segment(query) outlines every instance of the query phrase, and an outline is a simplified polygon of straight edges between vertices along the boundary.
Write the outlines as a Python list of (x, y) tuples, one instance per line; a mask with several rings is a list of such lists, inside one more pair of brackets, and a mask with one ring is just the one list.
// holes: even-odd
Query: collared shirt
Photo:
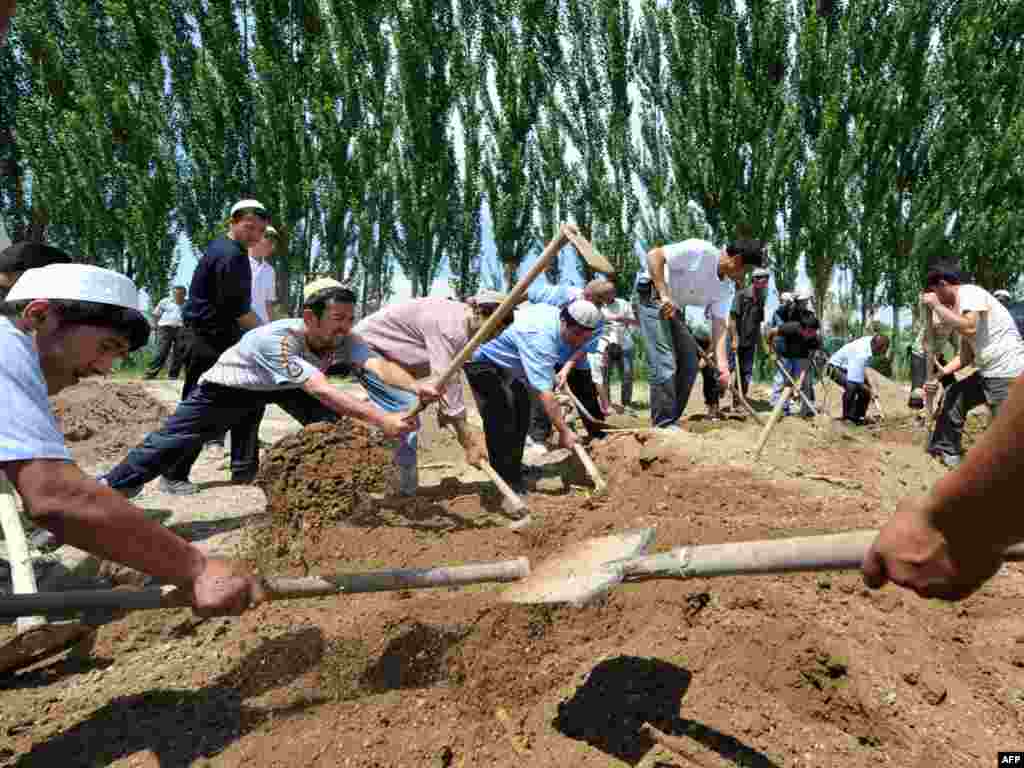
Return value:
[(325, 354), (314, 352), (308, 345), (305, 333), (305, 322), (300, 319), (283, 319), (254, 329), (244, 335), (241, 340), (221, 354), (214, 366), (200, 377), (199, 383), (212, 383), (234, 388), (259, 391), (295, 389), (301, 388), (309, 378), (318, 372), (324, 372), (337, 363), (360, 365), (371, 356), (366, 347), (358, 338), (350, 335), (340, 338), (335, 349)]
[(249, 257), (252, 279), (251, 308), (259, 317), (264, 324), (269, 323), (271, 319), (267, 312), (267, 304), (276, 302), (276, 285), (275, 272), (272, 266), (265, 261), (261, 261)]
[(154, 311), (160, 313), (158, 323), (158, 327), (182, 327), (182, 312), (183, 306), (176, 303), (173, 298), (163, 298), (156, 307)]
[(690, 239), (664, 246), (666, 280), (673, 302), (680, 307), (711, 305), (712, 318), (727, 320), (735, 292), (735, 285), (731, 279), (720, 279), (718, 275), (720, 249), (709, 242), (697, 239)]
[[(425, 297), (391, 304), (361, 320), (352, 330), (372, 351), (407, 368), (417, 378), (440, 375), (467, 344), (469, 339), (467, 319), (471, 310), (468, 305), (445, 298)], [(447, 416), (459, 416), (465, 412), (462, 377), (454, 376), (445, 391), (441, 409)]]
[(609, 320), (609, 316), (623, 316), (629, 319), (634, 319), (634, 313), (631, 304), (623, 299), (617, 298), (608, 305), (602, 307), (602, 314), (604, 318), (604, 330), (598, 341), (597, 348), (601, 353), (609, 344), (615, 344), (619, 346), (625, 351), (632, 350), (634, 345), (632, 332), (625, 322)]
[[(526, 382), (533, 389), (543, 392), (551, 391), (554, 384), (555, 368), (564, 365), (581, 347), (571, 347), (562, 339), (560, 310), (556, 307), (544, 304), (532, 304), (517, 311), (513, 324), (498, 337), (480, 346), (473, 356), (473, 360), (490, 362), (508, 370), (512, 376)], [(595, 352), (597, 339), (593, 338), (581, 348), (587, 352)], [(585, 357), (575, 365), (580, 370), (589, 370), (589, 363)]]
[(22, 331), (6, 317), (0, 317), (0, 412), (7, 417), (0, 420), (0, 463), (38, 459), (72, 460), (50, 405), (47, 386), (33, 336)]
[(829, 360), (829, 364), (845, 370), (847, 379), (855, 383), (863, 384), (865, 380), (865, 370), (872, 356), (871, 343), (873, 336), (868, 335), (850, 342), (838, 350)]
[(210, 243), (205, 253), (200, 259), (192, 278), (189, 294), (182, 315), (185, 324), (195, 328), (204, 334), (230, 336), (239, 334), (238, 319), (251, 311), (252, 279), (249, 258), (241, 244), (227, 237), (220, 237)]
[(970, 311), (977, 312), (977, 325), (974, 337), (966, 337), (965, 341), (973, 347), (975, 354), (975, 361), (982, 378), (1015, 378), (1024, 372), (1024, 346), (1017, 326), (1007, 308), (986, 290), (977, 285), (961, 285), (958, 290), (959, 311), (965, 314)]
[(530, 284), (527, 294), (528, 300), (533, 303), (540, 304), (546, 304), (559, 307), (584, 296), (582, 287), (559, 284), (553, 285), (539, 279)]

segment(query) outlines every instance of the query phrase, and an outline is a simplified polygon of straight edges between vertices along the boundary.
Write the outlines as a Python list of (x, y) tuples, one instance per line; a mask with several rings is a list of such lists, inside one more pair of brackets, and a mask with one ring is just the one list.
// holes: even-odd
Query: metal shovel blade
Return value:
[(530, 575), (504, 591), (502, 597), (504, 602), (527, 603), (568, 603), (574, 605), (582, 605), (608, 591), (623, 580), (625, 574), (616, 562), (644, 554), (653, 541), (655, 532), (653, 527), (629, 530), (605, 536), (587, 539), (559, 553), (533, 569)]

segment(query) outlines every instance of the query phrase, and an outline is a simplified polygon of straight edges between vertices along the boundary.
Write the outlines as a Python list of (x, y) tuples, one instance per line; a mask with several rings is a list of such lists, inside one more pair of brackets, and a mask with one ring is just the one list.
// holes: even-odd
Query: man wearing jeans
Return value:
[(720, 249), (707, 241), (691, 239), (657, 248), (647, 253), (647, 271), (637, 280), (638, 312), (648, 357), (652, 426), (678, 430), (677, 422), (685, 409), (698, 369), (698, 356), (695, 341), (684, 323), (683, 307), (711, 305), (712, 343), (719, 373), (719, 386), (727, 392), (731, 381), (726, 351), (726, 326), (735, 291), (735, 281), (742, 279), (745, 270), (763, 266), (764, 244), (757, 240), (737, 240)]
[[(479, 347), (465, 370), (483, 419), (489, 460), (496, 471), (517, 493), (524, 493), (522, 460), (527, 432), (530, 427), (530, 389), (535, 392), (560, 438), (560, 447), (571, 448), (577, 439), (565, 422), (554, 394), (557, 367), (563, 365), (587, 345), (601, 320), (600, 310), (592, 303), (581, 299), (559, 308), (541, 304), (531, 305), (519, 311), (512, 325), (497, 338)], [(584, 357), (569, 375), (569, 386), (592, 414), (598, 407), (596, 392)]]
[[(415, 382), (429, 377), (434, 380), (447, 369), (476, 332), (505, 299), (505, 295), (489, 290), (482, 290), (466, 303), (445, 298), (427, 297), (392, 304), (366, 317), (357, 324), (353, 333), (371, 351), (394, 363), (407, 377), (405, 390), (385, 384), (374, 372), (366, 368), (357, 369), (355, 375), (376, 405), (388, 412), (409, 410), (416, 405)], [(438, 417), (441, 426), (452, 425), (470, 465), (477, 466), (486, 456), (482, 442), (469, 427), (463, 392), (463, 377), (458, 374), (451, 379), (441, 398)], [(397, 496), (413, 496), (418, 488), (417, 454), (417, 430), (401, 436), (393, 458), (398, 470)], [(496, 330), (495, 335), (512, 321), (511, 313), (505, 323)]]
[[(962, 434), (968, 411), (986, 402), (995, 415), (1007, 397), (1011, 382), (1024, 372), (1024, 343), (1010, 313), (994, 296), (978, 286), (961, 284), (960, 272), (951, 265), (936, 265), (929, 270), (926, 280), (926, 291), (921, 297), (925, 311), (933, 311), (960, 336), (960, 355), (942, 369), (941, 374), (947, 376), (973, 363), (977, 369), (973, 374), (952, 384), (946, 391), (929, 446), (929, 452), (949, 467), (959, 466), (962, 456)], [(932, 381), (924, 386), (934, 392), (937, 384)]]
[[(370, 359), (370, 352), (349, 334), (354, 316), (355, 294), (339, 285), (315, 291), (305, 299), (302, 319), (276, 321), (258, 329), (227, 350), (202, 377), (194, 389), (158, 431), (152, 433), (100, 481), (131, 498), (148, 482), (161, 474), (161, 490), (177, 495), (190, 495), (199, 490), (187, 479), (205, 441), (228, 430), (258, 422), (267, 404), (276, 403), (303, 425), (320, 421), (333, 421), (340, 415), (349, 415), (379, 427), (389, 436), (396, 436), (412, 429), (399, 414), (387, 413), (373, 405), (362, 402), (330, 385), (324, 371), (340, 361), (353, 366), (377, 364), (377, 373), (386, 381), (394, 381), (389, 364), (379, 358)], [(232, 477), (254, 475), (258, 467), (258, 442), (234, 440), (231, 444)], [(429, 399), (433, 393), (425, 390), (419, 394)]]
[(169, 358), (168, 379), (177, 380), (183, 362), (181, 333), (182, 321), (182, 307), (185, 301), (186, 293), (183, 284), (173, 288), (173, 297), (161, 299), (154, 311), (154, 319), (158, 322), (157, 329), (159, 344), (157, 354), (150, 367), (144, 375), (144, 379), (155, 379)]

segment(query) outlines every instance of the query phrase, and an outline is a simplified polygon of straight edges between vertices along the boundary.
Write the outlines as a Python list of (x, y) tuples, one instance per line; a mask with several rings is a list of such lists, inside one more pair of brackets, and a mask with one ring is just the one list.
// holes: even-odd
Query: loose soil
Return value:
[[(490, 585), (271, 603), (240, 618), (196, 622), (184, 611), (134, 614), (102, 628), (91, 654), (54, 660), (5, 680), (0, 715), (0, 763), (19, 766), (429, 766), (642, 766), (994, 766), (996, 751), (1024, 744), (1024, 572), (1013, 564), (967, 601), (951, 606), (893, 589), (864, 590), (857, 572), (656, 582), (618, 587), (604, 600), (583, 608), (507, 605)], [(269, 492), (272, 527), (302, 541), (302, 557), (251, 534), (261, 567), (268, 572), (299, 574), (440, 565), (528, 556), (535, 564), (582, 538), (638, 526), (657, 526), (656, 548), (877, 527), (900, 499), (930, 486), (943, 470), (922, 451), (923, 430), (906, 409), (906, 391), (890, 381), (882, 385), (886, 421), (868, 428), (848, 428), (829, 418), (781, 420), (759, 463), (751, 456), (760, 428), (752, 421), (687, 419), (684, 432), (669, 436), (619, 433), (590, 446), (592, 457), (608, 478), (609, 497), (594, 498), (582, 472), (570, 459), (548, 466), (529, 500), (532, 524), (513, 531), (480, 473), (461, 464), (451, 441), (425, 417), (420, 498), (408, 505), (378, 494), (390, 452), (355, 425), (298, 430), (267, 455), (261, 480)], [(646, 721), (686, 747), (676, 752), (640, 732)], [(767, 409), (767, 389), (754, 388), (755, 408)], [(687, 413), (704, 414), (698, 393)], [(835, 388), (828, 411), (838, 415)]]

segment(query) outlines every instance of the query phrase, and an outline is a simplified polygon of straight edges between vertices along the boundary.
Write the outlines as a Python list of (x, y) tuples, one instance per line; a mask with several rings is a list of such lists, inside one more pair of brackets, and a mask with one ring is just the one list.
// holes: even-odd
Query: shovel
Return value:
[[(682, 580), (723, 576), (791, 573), (830, 570), (860, 570), (863, 558), (879, 532), (871, 530), (816, 536), (683, 547), (648, 556), (643, 555), (654, 538), (654, 528), (642, 528), (587, 540), (538, 566), (529, 577), (506, 590), (503, 596), (504, 601), (520, 603), (564, 603), (582, 605), (605, 594), (620, 583), (662, 579)], [(1005, 558), (1012, 561), (1024, 560), (1024, 544), (1007, 549)]]
[[(467, 564), (461, 566), (388, 570), (315, 577), (269, 577), (264, 580), (264, 588), (270, 600), (292, 599), (387, 591), (458, 586), (481, 583), (518, 581), (530, 575), (529, 559), (522, 557), (513, 560)], [(119, 610), (124, 611), (187, 607), (190, 603), (186, 592), (173, 586), (135, 590), (84, 590), (0, 596), (0, 618), (12, 618), (27, 615), (59, 615), (82, 610)]]

